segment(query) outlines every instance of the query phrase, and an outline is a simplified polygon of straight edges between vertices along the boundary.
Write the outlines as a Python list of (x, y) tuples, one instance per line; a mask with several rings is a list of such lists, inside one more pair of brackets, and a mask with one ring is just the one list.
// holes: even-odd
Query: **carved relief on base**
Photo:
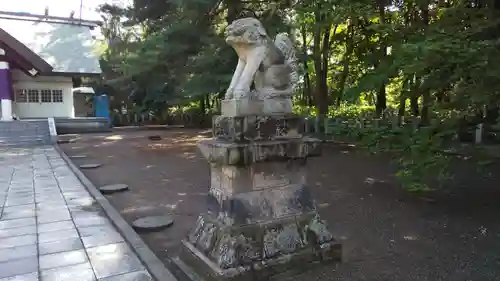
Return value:
[(202, 253), (222, 270), (226, 269), (264, 264), (269, 260), (278, 258), (309, 248), (313, 260), (338, 259), (337, 252), (331, 256), (324, 249), (337, 244), (328, 230), (325, 222), (321, 220), (317, 214), (309, 213), (297, 218), (288, 218), (277, 222), (266, 224), (256, 224), (241, 226), (231, 226), (220, 222), (221, 217), (214, 218), (209, 215), (200, 216), (195, 227), (188, 237), (188, 242)]

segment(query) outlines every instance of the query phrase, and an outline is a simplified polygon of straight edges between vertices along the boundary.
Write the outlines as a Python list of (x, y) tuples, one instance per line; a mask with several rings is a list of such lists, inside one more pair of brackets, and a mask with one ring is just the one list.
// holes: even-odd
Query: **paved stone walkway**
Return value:
[(98, 205), (58, 153), (53, 147), (41, 147), (37, 148), (18, 148), (0, 149), (0, 281), (89, 281), (93, 280), (110, 281), (142, 281), (153, 280), (138, 258), (114, 227)]

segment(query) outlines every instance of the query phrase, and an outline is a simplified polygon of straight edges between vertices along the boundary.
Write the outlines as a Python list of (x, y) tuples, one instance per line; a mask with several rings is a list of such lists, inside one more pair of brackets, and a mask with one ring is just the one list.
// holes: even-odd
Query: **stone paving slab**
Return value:
[(8, 148), (0, 149), (0, 281), (108, 281), (121, 280), (152, 281), (153, 279), (137, 256), (101, 209), (99, 205), (71, 170), (53, 146), (32, 148)]

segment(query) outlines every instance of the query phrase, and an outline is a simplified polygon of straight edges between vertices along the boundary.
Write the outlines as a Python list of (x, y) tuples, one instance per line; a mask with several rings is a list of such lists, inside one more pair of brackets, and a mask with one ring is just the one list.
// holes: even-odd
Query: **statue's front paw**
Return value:
[(225, 94), (225, 98), (226, 100), (233, 99), (234, 95), (233, 96), (233, 91), (232, 89), (228, 89)]
[(249, 92), (248, 90), (244, 89), (235, 89), (233, 92), (233, 94), (234, 98), (239, 99), (246, 97), (247, 97), (247, 96)]

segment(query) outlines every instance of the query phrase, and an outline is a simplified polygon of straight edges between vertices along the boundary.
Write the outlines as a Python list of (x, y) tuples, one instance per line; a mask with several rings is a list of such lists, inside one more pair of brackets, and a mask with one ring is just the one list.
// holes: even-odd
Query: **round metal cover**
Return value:
[(92, 169), (97, 168), (103, 165), (101, 164), (83, 164), (79, 166), (82, 169)]
[(174, 222), (172, 217), (168, 215), (163, 215), (161, 216), (148, 216), (141, 218), (138, 219), (132, 222), (132, 226), (137, 230), (152, 231), (158, 230), (171, 226)]
[(124, 184), (113, 184), (109, 185), (106, 185), (99, 187), (99, 190), (103, 193), (111, 193), (123, 191), (128, 190), (128, 185)]

